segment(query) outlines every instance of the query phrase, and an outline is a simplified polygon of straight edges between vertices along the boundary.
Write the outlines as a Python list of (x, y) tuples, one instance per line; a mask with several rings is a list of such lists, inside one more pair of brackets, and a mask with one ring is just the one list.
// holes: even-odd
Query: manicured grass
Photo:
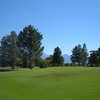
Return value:
[(29, 69), (19, 69), (15, 71), (0, 71), (0, 100), (100, 100), (100, 68), (94, 67), (55, 67), (53, 68), (49, 68), (43, 69), (35, 68), (31, 70)]

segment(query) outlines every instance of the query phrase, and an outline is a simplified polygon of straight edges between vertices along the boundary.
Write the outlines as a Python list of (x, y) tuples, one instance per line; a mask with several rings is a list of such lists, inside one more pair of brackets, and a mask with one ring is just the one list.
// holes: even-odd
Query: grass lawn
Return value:
[(15, 71), (9, 71), (8, 69), (5, 71), (0, 71), (0, 100), (100, 100), (100, 68), (94, 67), (56, 67), (52, 68), (47, 68), (43, 69), (35, 68), (31, 70), (29, 69), (15, 69)]

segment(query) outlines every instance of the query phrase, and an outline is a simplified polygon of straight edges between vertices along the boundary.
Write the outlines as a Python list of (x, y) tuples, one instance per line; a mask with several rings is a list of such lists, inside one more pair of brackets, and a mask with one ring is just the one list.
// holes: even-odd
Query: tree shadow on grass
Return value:
[(0, 72), (10, 72), (14, 70), (11, 69), (0, 69)]

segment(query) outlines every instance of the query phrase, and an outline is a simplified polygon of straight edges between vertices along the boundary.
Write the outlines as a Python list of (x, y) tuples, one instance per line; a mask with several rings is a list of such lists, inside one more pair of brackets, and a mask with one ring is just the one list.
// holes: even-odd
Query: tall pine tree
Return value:
[(42, 53), (42, 52), (44, 49), (43, 45), (42, 47), (41, 45), (42, 45), (41, 41), (43, 38), (41, 33), (39, 32), (37, 32), (39, 31), (32, 26), (30, 25), (26, 27), (25, 27), (22, 32), (21, 30), (18, 36), (20, 50), (24, 52), (22, 53), (26, 53), (28, 55), (27, 60), (29, 59), (30, 64), (29, 65), (30, 69), (32, 69), (32, 59), (35, 58), (33, 59), (40, 57)]

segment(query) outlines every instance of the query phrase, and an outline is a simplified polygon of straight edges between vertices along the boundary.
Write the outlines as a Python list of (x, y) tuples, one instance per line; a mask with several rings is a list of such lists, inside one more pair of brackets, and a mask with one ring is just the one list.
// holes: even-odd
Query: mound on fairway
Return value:
[(44, 69), (35, 68), (31, 70), (27, 69), (18, 69), (18, 71), (10, 71), (0, 72), (0, 100), (100, 100), (100, 68), (92, 67), (56, 67), (52, 68), (48, 68)]

